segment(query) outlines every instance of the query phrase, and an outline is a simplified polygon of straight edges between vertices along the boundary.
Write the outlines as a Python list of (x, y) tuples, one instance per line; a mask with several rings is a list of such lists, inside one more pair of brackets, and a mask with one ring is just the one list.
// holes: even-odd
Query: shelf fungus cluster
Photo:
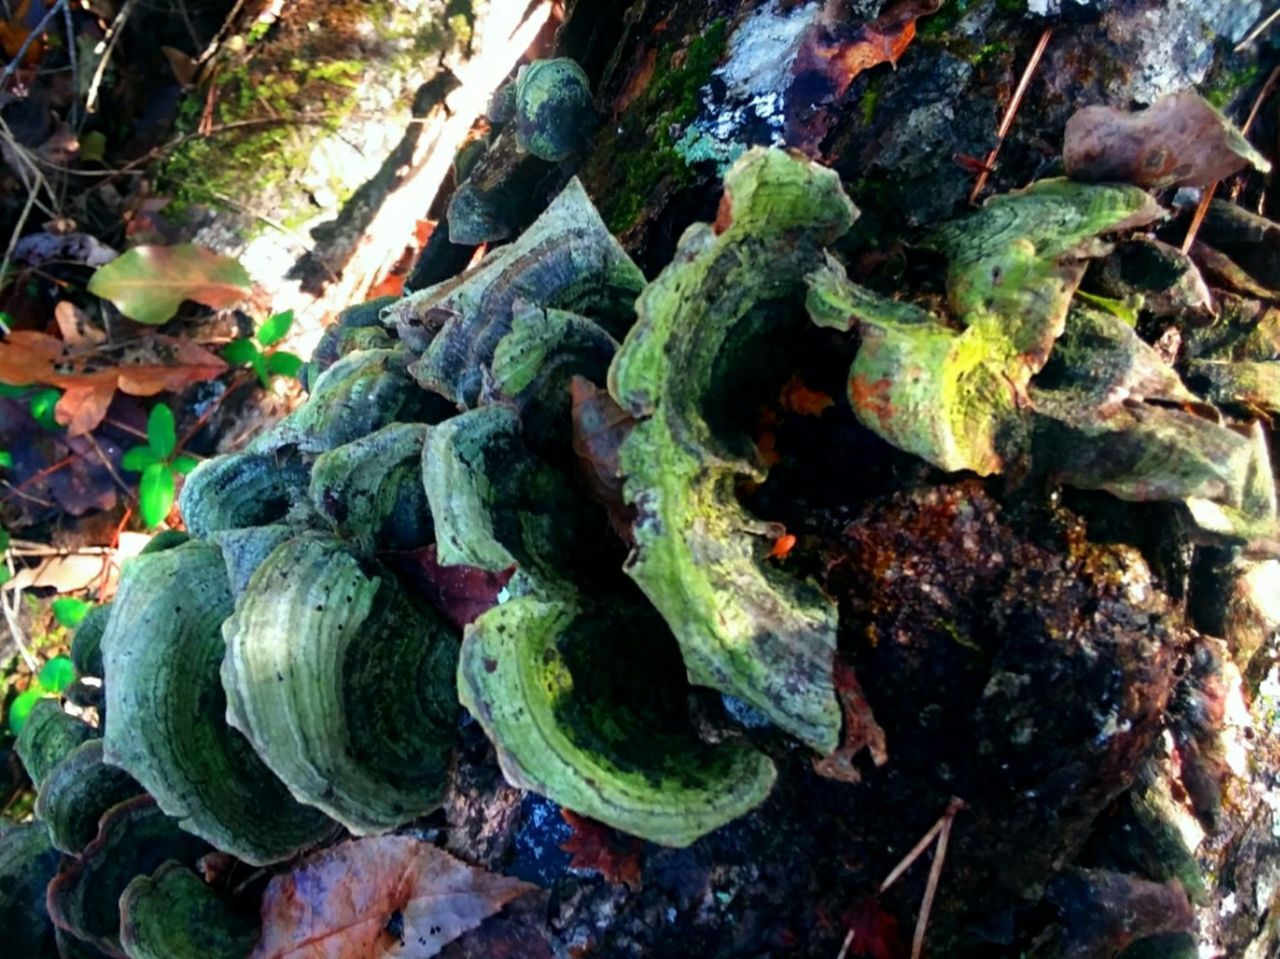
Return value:
[[(994, 198), (978, 213), (942, 228), (927, 242), (949, 260), (945, 279), (948, 317), (880, 295), (848, 280), (842, 265), (831, 257), (809, 276), (808, 310), (818, 326), (858, 330), (861, 340), (848, 380), (848, 398), (860, 422), (894, 445), (948, 471), (970, 470), (983, 476), (1024, 467), (1076, 488), (1103, 490), (1123, 500), (1178, 502), (1203, 534), (1274, 551), (1277, 511), (1274, 477), (1261, 424), (1234, 425), (1209, 401), (1246, 402), (1260, 369), (1272, 376), (1273, 362), (1253, 363), (1257, 349), (1234, 361), (1207, 358), (1191, 361), (1189, 374), (1210, 384), (1202, 397), (1192, 392), (1161, 354), (1138, 336), (1129, 307), (1105, 297), (1075, 294), (1090, 260), (1112, 250), (1102, 235), (1153, 223), (1162, 213), (1147, 193), (1133, 186), (1045, 180), (1017, 193)], [(1203, 298), (1191, 287), (1176, 291), (1166, 311), (1203, 309)]]
[[(1274, 536), (1275, 490), (1261, 434), (1235, 427), (1184, 382), (1103, 300), (1075, 295), (1103, 235), (1151, 222), (1160, 212), (1137, 188), (1048, 181), (1004, 198), (935, 234), (929, 244), (947, 259), (945, 316), (855, 285), (827, 250), (858, 216), (834, 172), (784, 151), (755, 149), (732, 167), (716, 222), (690, 226), (662, 274), (647, 283), (573, 180), (526, 232), (460, 276), (403, 298), (350, 308), (327, 333), (306, 371), (309, 401), (241, 452), (207, 461), (189, 476), (179, 501), (190, 537), (167, 533), (126, 565), (112, 605), (86, 619), (72, 649), (77, 668), (106, 687), (101, 730), (41, 701), (23, 733), (18, 752), (39, 789), (36, 821), (0, 835), (0, 925), (26, 937), (20, 955), (52, 956), (56, 937), (71, 937), (111, 956), (243, 956), (254, 929), (190, 870), (211, 848), (257, 866), (282, 862), (340, 832), (383, 833), (433, 812), (443, 798), (462, 704), (492, 741), (509, 782), (654, 843), (683, 847), (763, 802), (778, 775), (763, 740), (689, 718), (690, 684), (719, 692), (733, 713), (758, 717), (820, 755), (840, 746), (842, 712), (833, 681), (838, 607), (815, 583), (768, 558), (780, 530), (743, 507), (738, 491), (769, 473), (739, 400), (785, 380), (787, 343), (821, 325), (859, 332), (848, 401), (866, 428), (943, 470), (995, 474), (1023, 461), (1062, 481), (1120, 497), (1180, 502), (1204, 531), (1236, 540)], [(513, 90), (521, 147), (553, 160), (566, 146), (529, 133), (524, 120), (557, 113), (536, 83), (575, 84), (574, 67), (531, 65)], [(1255, 350), (1203, 343), (1196, 368), (1214, 397), (1260, 390)], [(616, 468), (592, 487), (577, 476), (581, 395), (603, 405), (593, 421), (613, 423)], [(460, 566), (499, 586), (461, 616), (421, 582)], [(563, 112), (590, 107), (583, 87)]]

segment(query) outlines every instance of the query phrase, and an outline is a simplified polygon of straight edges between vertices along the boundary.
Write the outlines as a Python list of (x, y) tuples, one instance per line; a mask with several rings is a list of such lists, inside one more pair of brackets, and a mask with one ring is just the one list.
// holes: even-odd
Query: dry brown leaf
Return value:
[(310, 857), (290, 872), (275, 877), (268, 886), (262, 905), (263, 935), (251, 959), (426, 959), (516, 898), (538, 887), (467, 865), (438, 848), (409, 836), (380, 836), (346, 841)]
[(852, 668), (838, 659), (834, 668), (835, 687), (844, 713), (844, 728), (841, 745), (830, 754), (814, 761), (815, 772), (824, 777), (850, 783), (860, 783), (861, 775), (854, 762), (855, 757), (866, 747), (876, 767), (882, 766), (888, 759), (885, 731), (877, 722)]
[(1267, 173), (1271, 165), (1219, 111), (1192, 90), (1166, 95), (1146, 110), (1132, 113), (1100, 105), (1081, 108), (1067, 121), (1064, 140), (1064, 161), (1068, 175), (1076, 180), (1127, 182), (1152, 189), (1176, 185), (1204, 186), (1233, 174), (1250, 164)]
[(596, 501), (606, 507), (611, 524), (622, 539), (629, 543), (633, 542), (631, 529), (632, 509), (624, 500), (623, 481), (618, 454), (619, 447), (635, 427), (635, 420), (611, 398), (608, 392), (581, 376), (574, 376), (570, 383), (572, 402), (572, 445), (578, 460), (579, 472), (589, 492)]
[[(121, 532), (117, 547), (109, 553), (72, 553), (47, 557), (35, 566), (21, 568), (0, 590), (17, 591), (39, 588), (52, 588), (58, 594), (74, 593), (90, 588), (101, 587), (100, 599), (113, 593), (120, 565), (123, 560), (136, 555), (150, 542), (151, 536), (143, 533)], [(103, 579), (103, 570), (107, 569), (107, 579)]]
[(106, 332), (94, 324), (86, 312), (69, 300), (60, 300), (55, 307), (54, 314), (64, 343), (71, 347), (91, 347), (100, 345), (106, 341)]
[(840, 4), (829, 2), (823, 13), (808, 30), (798, 50), (792, 69), (792, 88), (806, 90), (806, 96), (788, 97), (788, 101), (819, 106), (816, 112), (802, 105), (798, 111), (789, 108), (787, 122), (788, 144), (801, 149), (815, 150), (827, 132), (831, 118), (822, 107), (840, 98), (863, 70), (885, 63), (895, 65), (914, 39), (917, 19), (938, 11), (943, 0), (891, 0), (873, 22), (853, 25), (848, 23)]
[(178, 391), (195, 382), (216, 378), (227, 369), (226, 362), (190, 341), (154, 334), (128, 342), (110, 350), (74, 350), (55, 337), (32, 331), (15, 331), (0, 347), (0, 383), (18, 386), (41, 384), (59, 387), (66, 391), (54, 411), (58, 422), (67, 426), (71, 436), (89, 432), (101, 421), (115, 391), (147, 397), (165, 391)]

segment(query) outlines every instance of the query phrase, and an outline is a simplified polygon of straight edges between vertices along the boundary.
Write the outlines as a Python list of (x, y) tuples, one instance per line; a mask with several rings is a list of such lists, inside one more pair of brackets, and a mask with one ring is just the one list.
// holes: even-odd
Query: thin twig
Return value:
[[(0, 605), (14, 642), (28, 668), (33, 675), (39, 672), (40, 664), (27, 645), (24, 634), (18, 621), (16, 606), (21, 590), (15, 588), (6, 591), (4, 600), (0, 601)], [(12, 565), (9, 572), (13, 572)], [(10, 603), (15, 605), (11, 608)]]
[(86, 96), (85, 109), (86, 114), (95, 112), (98, 93), (115, 46), (122, 32), (123, 27), (137, 0), (127, 0), (109, 27), (104, 41), (105, 45), (102, 56), (96, 68)]
[(236, 0), (232, 8), (224, 19), (222, 25), (203, 51), (196, 59), (197, 64), (202, 65), (215, 55), (221, 44), (230, 32), (246, 0)]
[(16, 493), (22, 495), (22, 490), (29, 485), (68, 466), (77, 458), (76, 454), (72, 453), (53, 464), (42, 469), (17, 485), (8, 484), (10, 492), (0, 499), (0, 503), (8, 502), (10, 495)]
[(32, 43), (42, 35), (50, 23), (66, 4), (66, 0), (57, 0), (57, 2), (46, 11), (45, 15), (37, 25), (26, 37), (14, 57), (0, 74), (0, 86), (18, 69), (22, 60)]
[(209, 405), (205, 411), (180, 439), (176, 447), (176, 451), (183, 451), (186, 446), (205, 425), (233, 392), (247, 383), (251, 374), (243, 373), (232, 377), (225, 388)]
[[(963, 800), (953, 797), (942, 815), (891, 871), (879, 886), (878, 892), (882, 894), (919, 858), (934, 840), (938, 836), (938, 845), (928, 879), (913, 942), (912, 959), (919, 959), (928, 917), (936, 891), (952, 823), (956, 814), (966, 806)], [(856, 926), (849, 929), (836, 959), (845, 959), (856, 935)]]
[(924, 940), (930, 913), (939, 882), (945, 858), (951, 828), (955, 815), (965, 805), (961, 800), (953, 798), (947, 810), (943, 815), (941, 829), (935, 854), (928, 878), (925, 892), (922, 902), (912, 943), (911, 959), (920, 959), (923, 951)]
[(1241, 130), (1242, 134), (1247, 134), (1255, 120), (1263, 102), (1275, 86), (1280, 76), (1280, 67), (1276, 67), (1271, 73), (1258, 94), (1244, 123)]
[[(1206, 187), (1194, 213), (1181, 247), (1181, 253), (1188, 254), (1195, 242), (1196, 237), (1206, 215), (1220, 181), (1214, 181)], [(1241, 136), (1247, 136), (1248, 132), (1257, 116), (1261, 106), (1266, 97), (1274, 87), (1280, 74), (1280, 67), (1277, 67), (1271, 74), (1256, 98), (1241, 130)], [(1233, 201), (1236, 196), (1233, 190)]]
[[(132, 505), (128, 505), (120, 521), (117, 525), (113, 534), (107, 556), (113, 556), (118, 549), (120, 537), (133, 513), (134, 509)], [(103, 601), (106, 588), (110, 580), (111, 569), (115, 561), (109, 557), (105, 562), (95, 590), (99, 602)]]
[(1233, 52), (1240, 52), (1260, 36), (1280, 15), (1280, 8), (1277, 8), (1251, 31), (1235, 48)]
[(102, 450), (92, 433), (85, 433), (85, 438), (118, 487), (122, 490), (127, 498), (131, 499), (135, 498), (135, 493), (123, 480), (110, 460)]
[(943, 827), (946, 816), (945, 813), (903, 858), (888, 875), (879, 888), (880, 893), (885, 892), (923, 853), (934, 840)]
[(969, 203), (974, 204), (985, 186), (998, 156), (1005, 138), (1010, 130), (1018, 109), (1032, 77), (1046, 49), (1053, 31), (1053, 27), (1047, 27), (1043, 32), (1025, 68), (1005, 113), (997, 133), (996, 143), (985, 159), (983, 169), (979, 174), (969, 196)]
[(1194, 243), (1198, 232), (1219, 184), (1219, 181), (1212, 181), (1203, 191), (1201, 199), (1196, 208), (1181, 247), (1181, 253), (1187, 254)]
[(68, 4), (63, 4), (64, 24), (66, 35), (67, 52), (72, 80), (71, 88), (73, 92), (70, 109), (70, 123), (79, 133), (81, 118), (79, 100), (79, 67), (77, 46), (71, 9)]
[(22, 558), (38, 558), (84, 556), (90, 556), (108, 554), (113, 551), (108, 547), (83, 547), (75, 549), (57, 547), (36, 543), (12, 541), (10, 551), (14, 556)]

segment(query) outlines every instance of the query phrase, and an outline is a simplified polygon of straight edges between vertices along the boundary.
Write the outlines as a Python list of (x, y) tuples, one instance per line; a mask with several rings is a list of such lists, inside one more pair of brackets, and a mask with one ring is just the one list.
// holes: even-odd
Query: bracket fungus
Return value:
[(174, 820), (164, 815), (149, 797), (140, 796), (111, 808), (102, 818), (96, 838), (50, 882), (46, 894), (46, 906), (54, 924), (111, 956), (125, 956), (120, 941), (120, 896), (136, 875), (149, 873), (169, 859), (191, 864), (210, 849), (205, 842), (179, 828)]
[(473, 408), (481, 399), (499, 342), (510, 333), (520, 303), (569, 311), (588, 318), (609, 334), (625, 330), (633, 314), (632, 303), (644, 284), (644, 277), (607, 229), (578, 180), (574, 178), (519, 239), (494, 251), (469, 273), (408, 296), (384, 311), (384, 321), (395, 325), (402, 340), (423, 354), (409, 369), (420, 385), (453, 401), (460, 408)]
[(197, 876), (181, 863), (172, 860), (162, 864), (153, 874), (136, 876), (123, 891), (120, 901), (122, 947), (131, 959), (241, 959), (251, 953), (259, 935), (258, 925), (250, 918), (235, 913)]
[(650, 696), (635, 695), (634, 676), (655, 676), (652, 613), (629, 609), (624, 601), (586, 615), (570, 602), (526, 596), (509, 601), (483, 614), (468, 630), (459, 668), (459, 691), (463, 702), (498, 746), (499, 760), (509, 783), (547, 796), (569, 808), (656, 843), (682, 847), (756, 806), (769, 794), (776, 774), (771, 760), (742, 743), (707, 744), (697, 739), (687, 721), (671, 715), (683, 706), (677, 662), (665, 685), (645, 683)]
[(45, 909), (45, 890), (58, 868), (61, 853), (51, 844), (48, 832), (40, 821), (18, 824), (0, 824), (0, 928), (3, 932), (6, 954), (33, 959), (44, 959), (55, 956), (54, 928)]
[(41, 785), (35, 808), (36, 817), (45, 823), (54, 847), (69, 855), (78, 855), (97, 834), (99, 821), (102, 815), (114, 805), (142, 794), (144, 790), (124, 769), (105, 763), (103, 739), (95, 738), (81, 743), (69, 751), (48, 773)]
[(424, 424), (395, 423), (317, 456), (311, 471), (310, 496), (317, 513), (329, 521), (337, 533), (366, 551), (372, 551), (376, 543), (390, 549), (411, 549), (428, 544), (433, 539), (430, 517), (420, 475), (420, 463), (428, 429)]
[(1123, 186), (1092, 186), (1049, 179), (1018, 193), (994, 198), (983, 210), (939, 230), (930, 242), (950, 259), (946, 279), (948, 301), (959, 330), (926, 310), (876, 294), (847, 280), (842, 266), (832, 258), (810, 276), (809, 310), (815, 324), (841, 329), (858, 326), (862, 341), (849, 376), (849, 398), (860, 421), (891, 443), (947, 471), (971, 470), (985, 476), (1002, 470), (1026, 438), (1021, 413), (1029, 380), (1043, 367), (1065, 323), (1071, 300), (1091, 257), (1106, 249), (1096, 238), (1101, 233), (1150, 222), (1161, 212), (1145, 191)]
[(591, 129), (594, 116), (589, 81), (581, 67), (570, 58), (535, 60), (521, 69), (515, 81), (513, 98), (515, 134), (518, 146), (540, 159), (552, 162), (564, 160), (577, 150)]
[(333, 826), (320, 812), (299, 805), (256, 755), (246, 739), (225, 723), (226, 699), (219, 676), (225, 648), (220, 630), (234, 607), (226, 565), (218, 547), (194, 541), (166, 551), (136, 557), (124, 570), (103, 641), (106, 684), (105, 758), (129, 772), (182, 827), (250, 863), (261, 864), (284, 859), (325, 836)]
[(444, 621), (405, 591), (390, 574), (361, 559), (342, 540), (316, 533), (300, 535), (276, 548), (257, 570), (222, 631), (227, 644), (221, 672), (228, 699), (227, 720), (246, 735), (258, 754), (299, 800), (320, 809), (355, 833), (381, 832), (431, 811), (440, 801), (453, 736), (456, 699), (452, 689), (457, 649)]
[(846, 231), (857, 213), (834, 172), (781, 151), (754, 150), (743, 156), (725, 177), (725, 195), (716, 225), (694, 224), (682, 237), (673, 262), (645, 290), (637, 303), (638, 317), (610, 370), (610, 393), (639, 422), (619, 451), (627, 500), (636, 507), (635, 548), (626, 569), (665, 618), (679, 642), (692, 682), (728, 692), (764, 712), (775, 724), (824, 753), (836, 748), (842, 718), (831, 680), (837, 618), (834, 604), (815, 586), (765, 565), (771, 527), (747, 513), (735, 498), (735, 484), (741, 479), (764, 480), (765, 471), (743, 431), (726, 424), (727, 372), (759, 363), (750, 350), (753, 338), (787, 333), (783, 319), (803, 297), (805, 277), (823, 246)]
[(566, 562), (581, 539), (581, 524), (574, 522), (582, 510), (563, 478), (530, 454), (521, 439), (519, 417), (510, 407), (495, 405), (471, 410), (433, 428), (423, 452), (422, 477), (436, 522), (438, 560), (444, 565), (469, 566), (493, 572), (516, 569), (506, 588), (511, 595), (573, 596), (578, 592), (568, 573), (573, 564)]
[(15, 750), (33, 783), (39, 788), (46, 777), (71, 750), (94, 737), (94, 731), (87, 723), (66, 713), (55, 699), (43, 698), (34, 705), (17, 739)]
[(283, 519), (307, 489), (308, 471), (299, 457), (245, 452), (204, 460), (188, 477), (179, 496), (179, 505), (186, 525), (192, 536), (202, 539), (222, 530), (259, 526)]
[(1276, 521), (1274, 482), (1264, 443), (1224, 422), (1218, 411), (1192, 393), (1171, 366), (1121, 318), (1072, 300), (1089, 258), (1108, 252), (1098, 235), (1152, 222), (1160, 213), (1147, 193), (1132, 187), (1048, 180), (991, 201), (983, 210), (939, 229), (930, 242), (950, 259), (946, 277), (948, 303), (961, 331), (920, 307), (887, 298), (852, 283), (834, 257), (809, 276), (808, 310), (816, 325), (843, 329), (857, 326), (862, 338), (849, 377), (849, 399), (860, 421), (894, 445), (948, 471), (970, 470), (987, 476), (1028, 457), (1032, 468), (1079, 488), (1104, 490), (1122, 499), (1181, 502), (1202, 530), (1239, 541), (1270, 536)]

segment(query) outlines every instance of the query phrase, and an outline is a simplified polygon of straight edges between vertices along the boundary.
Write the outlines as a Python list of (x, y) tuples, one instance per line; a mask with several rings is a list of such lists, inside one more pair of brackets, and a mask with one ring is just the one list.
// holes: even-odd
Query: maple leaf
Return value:
[(116, 391), (147, 397), (165, 391), (178, 391), (195, 382), (214, 379), (228, 368), (222, 359), (190, 341), (154, 334), (124, 343), (112, 350), (79, 351), (67, 347), (61, 339), (35, 331), (14, 331), (0, 347), (0, 383), (18, 386), (45, 384), (66, 390), (54, 410), (58, 423), (67, 426), (70, 437), (89, 433), (101, 422)]
[(610, 884), (625, 884), (633, 891), (639, 891), (641, 884), (641, 856), (643, 852), (643, 841), (634, 837), (625, 837), (603, 824), (565, 808), (561, 810), (564, 820), (574, 829), (571, 837), (559, 847), (571, 855), (570, 868), (598, 871)]
[(251, 959), (379, 959), (426, 959), (518, 897), (538, 887), (465, 864), (436, 847), (409, 836), (393, 835), (349, 840), (309, 857), (291, 871), (272, 878), (262, 903), (262, 937)]

